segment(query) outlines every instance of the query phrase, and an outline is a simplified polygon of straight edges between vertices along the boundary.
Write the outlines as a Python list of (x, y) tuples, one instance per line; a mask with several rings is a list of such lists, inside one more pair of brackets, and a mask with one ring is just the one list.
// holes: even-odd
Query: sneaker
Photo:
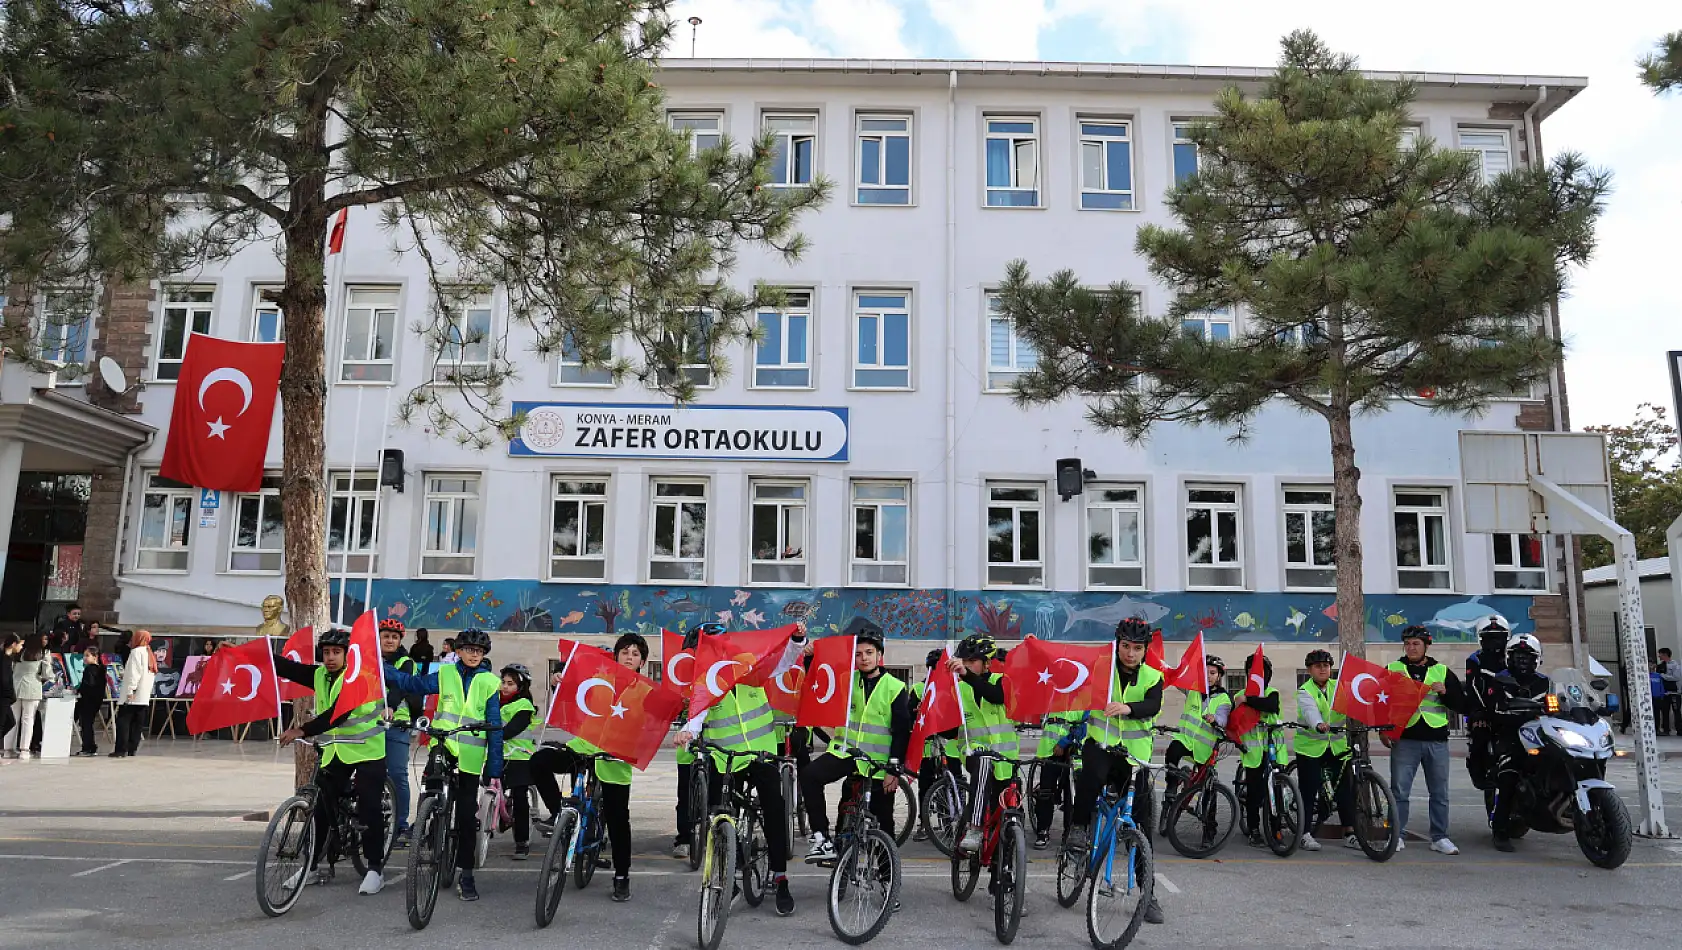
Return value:
[(1165, 920), (1163, 912), (1157, 900), (1153, 897), (1150, 901), (1145, 910), (1144, 919), (1146, 923), (1158, 925), (1163, 924)]
[(1258, 833), (1252, 833), (1247, 840), (1248, 846), (1258, 849), (1268, 847), (1265, 839)]
[(373, 895), (379, 893), (383, 888), (383, 874), (377, 870), (368, 870), (359, 888), (359, 895)]
[(929, 837), (926, 831), (920, 827), (914, 832), (912, 840), (914, 841), (921, 842), (929, 840)]
[(1343, 840), (1343, 846), (1348, 849), (1355, 850), (1360, 850), (1361, 846), (1359, 841), (1355, 835), (1349, 834)]
[(817, 863), (823, 861), (835, 860), (837, 856), (833, 841), (825, 833), (814, 831), (811, 837), (811, 845), (805, 858), (805, 863)]
[(599, 869), (611, 869), (612, 865), (610, 854), (602, 853), (598, 853), (596, 857), (596, 867)]
[(1086, 826), (1072, 826), (1066, 830), (1063, 845), (1063, 850), (1068, 853), (1076, 855), (1084, 855), (1090, 850), (1089, 831)]
[(458, 897), (465, 902), (477, 901), (479, 897), (472, 874), (462, 873), (458, 880)]
[(1300, 845), (1301, 850), (1309, 852), (1317, 852), (1322, 850), (1322, 845), (1310, 834), (1304, 833), (1301, 838)]
[(679, 860), (688, 860), (690, 857), (691, 845), (687, 842), (679, 842), (674, 844), (672, 850), (672, 857)]
[(308, 886), (324, 886), (330, 883), (331, 877), (328, 872), (318, 869), (313, 869), (306, 878), (305, 883)]
[(32, 753), (28, 749), (23, 751), (19, 752), (17, 758), (21, 761), (27, 761), (32, 757)]
[(1431, 850), (1446, 855), (1458, 855), (1460, 852), (1457, 846), (1447, 837), (1442, 837), (1433, 841), (1431, 845)]
[(784, 878), (777, 881), (775, 887), (775, 906), (777, 915), (784, 917), (791, 916), (795, 909), (795, 903), (789, 888), (788, 880)]
[(628, 877), (624, 878), (616, 877), (613, 879), (611, 899), (615, 902), (622, 903), (629, 902), (630, 898), (629, 882)]
[(115, 751), (110, 753), (108, 757), (116, 758), (120, 758), (125, 757), (125, 753), (121, 751)]
[(532, 819), (532, 826), (546, 837), (552, 837), (555, 822), (555, 818), (552, 814), (549, 818), (536, 818)]
[(531, 850), (529, 842), (525, 843), (516, 843), (512, 857), (512, 860), (519, 861), (524, 861), (529, 860)]
[(400, 828), (394, 835), (392, 845), (392, 850), (406, 850), (410, 845), (410, 840), (411, 830), (408, 828)]
[(1397, 853), (1405, 849), (1405, 841), (1402, 836), (1398, 836), (1396, 847)]
[(1503, 837), (1496, 837), (1494, 840), (1494, 846), (1497, 851), (1504, 853), (1513, 853), (1515, 849), (1510, 839)]
[(1045, 850), (1049, 847), (1050, 841), (1050, 835), (1048, 831), (1042, 831), (1037, 834), (1033, 847), (1036, 850)]
[(966, 831), (958, 846), (958, 850), (972, 853), (978, 851), (982, 844), (983, 837), (981, 828), (969, 827)]

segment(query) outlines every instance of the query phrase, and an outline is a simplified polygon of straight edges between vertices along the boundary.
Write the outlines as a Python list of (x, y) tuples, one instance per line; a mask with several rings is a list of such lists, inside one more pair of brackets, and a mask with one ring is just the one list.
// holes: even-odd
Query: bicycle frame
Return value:
[[(1103, 879), (1106, 884), (1113, 884), (1114, 876), (1115, 840), (1119, 831), (1123, 829), (1139, 830), (1133, 815), (1140, 775), (1161, 767), (1142, 762), (1123, 752), (1135, 769), (1124, 793), (1119, 795), (1107, 788), (1100, 796), (1096, 810), (1098, 833), (1093, 834), (1089, 862), (1089, 875), (1096, 879), (1099, 862), (1103, 862)], [(1128, 861), (1126, 884), (1129, 890), (1137, 885), (1133, 863)]]
[(700, 742), (698, 755), (716, 753), (725, 757), (725, 765), (722, 777), (722, 790), (721, 801), (714, 806), (712, 816), (707, 823), (707, 833), (703, 844), (704, 854), (701, 870), (701, 879), (703, 888), (710, 874), (713, 861), (720, 858), (712, 852), (711, 843), (713, 839), (712, 830), (721, 822), (729, 823), (733, 828), (740, 825), (742, 816), (752, 805), (748, 795), (743, 791), (737, 777), (747, 770), (732, 770), (731, 765), (738, 759), (774, 761), (776, 756), (757, 752), (738, 752), (722, 748), (710, 743)]
[[(1020, 765), (988, 751), (981, 751), (974, 755), (977, 762), (977, 774), (982, 774), (983, 766), (990, 771), (993, 762), (1010, 762), (1012, 768), (1010, 777), (999, 793), (996, 801), (988, 803), (983, 812), (982, 819), (983, 841), (979, 854), (981, 865), (990, 869), (993, 865), (1004, 817), (1010, 811), (1022, 812), (1023, 793), (1021, 788)], [(981, 790), (977, 789), (973, 794), (979, 794)]]
[(583, 840), (587, 828), (594, 828), (598, 810), (593, 785), (597, 781), (594, 775), (595, 761), (613, 758), (605, 755), (591, 755), (586, 757), (585, 768), (576, 775), (571, 795), (564, 800), (563, 807), (572, 809), (578, 816), (572, 837), (568, 844), (566, 860), (563, 866), (563, 872), (571, 872), (574, 868), (579, 853), (588, 844)]

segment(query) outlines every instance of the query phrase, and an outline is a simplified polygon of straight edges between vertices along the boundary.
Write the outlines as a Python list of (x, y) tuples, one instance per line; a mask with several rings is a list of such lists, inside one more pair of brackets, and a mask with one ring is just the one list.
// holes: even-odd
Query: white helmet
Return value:
[(1478, 621), (1475, 627), (1475, 632), (1480, 638), (1489, 632), (1507, 632), (1511, 629), (1505, 618), (1498, 614), (1492, 614)]
[(1522, 648), (1534, 653), (1539, 662), (1543, 654), (1541, 642), (1535, 636), (1525, 633), (1519, 633), (1509, 638), (1506, 645), (1506, 649), (1509, 654), (1516, 649)]

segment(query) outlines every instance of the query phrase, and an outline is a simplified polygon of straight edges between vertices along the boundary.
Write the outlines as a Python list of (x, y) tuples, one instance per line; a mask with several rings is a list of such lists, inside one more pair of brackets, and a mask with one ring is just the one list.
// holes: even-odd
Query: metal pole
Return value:
[[(357, 386), (349, 478), (352, 502), (354, 497), (356, 470), (356, 451), (360, 444), (360, 429), (365, 387)], [(344, 624), (344, 606), (346, 590), (348, 586), (348, 539), (341, 552), (341, 569), (339, 573), (339, 587), (336, 612), (337, 622)], [(348, 531), (352, 519), (351, 512), (347, 511), (345, 524)], [(329, 471), (329, 502), (332, 494), (331, 476)]]
[[(381, 434), (379, 451), (376, 457), (375, 474), (376, 485), (375, 494), (375, 509), (373, 515), (375, 526), (375, 557), (370, 558), (365, 584), (364, 605), (370, 605), (372, 601), (372, 587), (377, 561), (378, 544), (377, 535), (380, 514), (380, 510), (383, 506), (383, 487), (380, 480), (383, 475), (383, 462), (388, 445), (389, 431), (389, 411), (392, 387), (386, 387), (379, 425)], [(347, 540), (347, 567), (349, 545)], [(347, 530), (350, 524), (347, 517)], [(352, 487), (354, 495), (354, 477)]]

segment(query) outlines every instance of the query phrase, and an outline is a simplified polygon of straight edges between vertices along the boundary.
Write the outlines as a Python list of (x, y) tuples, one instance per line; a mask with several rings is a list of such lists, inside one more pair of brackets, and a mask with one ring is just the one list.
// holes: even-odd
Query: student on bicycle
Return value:
[[(1322, 811), (1328, 806), (1320, 800), (1326, 774), (1338, 776), (1349, 751), (1349, 741), (1345, 735), (1328, 736), (1329, 729), (1346, 724), (1347, 716), (1332, 709), (1337, 685), (1330, 680), (1333, 657), (1327, 650), (1317, 649), (1308, 654), (1305, 661), (1310, 677), (1297, 692), (1297, 719), (1309, 729), (1296, 731), (1293, 744), (1298, 763), (1299, 790), (1304, 802), (1304, 823), (1300, 847), (1305, 851), (1319, 851), (1322, 847), (1311, 832), (1329, 816)], [(1340, 823), (1345, 830), (1345, 847), (1360, 848), (1353, 830), (1349, 775), (1344, 775), (1336, 785), (1336, 804)]]
[[(986, 805), (995, 800), (1010, 776), (1019, 751), (1019, 738), (1004, 706), (1003, 675), (989, 671), (991, 661), (1004, 655), (991, 636), (976, 634), (961, 640), (954, 657), (948, 660), (949, 668), (959, 675), (959, 697), (963, 707), (968, 744), (965, 749), (972, 792), (965, 834), (957, 846), (960, 851), (973, 852), (981, 848)], [(975, 753), (989, 750), (1002, 758), (993, 763), (990, 777), (980, 774), (980, 762)]]
[[(1183, 760), (1189, 757), (1195, 765), (1205, 765), (1213, 759), (1220, 737), (1224, 733), (1232, 708), (1232, 697), (1221, 687), (1226, 665), (1221, 657), (1210, 654), (1205, 657), (1207, 695), (1192, 690), (1186, 693), (1184, 709), (1165, 753), (1165, 764), (1177, 768)], [(1180, 777), (1170, 770), (1165, 779), (1164, 804), (1170, 802), (1177, 793)]]
[[(630, 818), (629, 806), (633, 769), (629, 763), (619, 760), (597, 759), (593, 768), (601, 789), (601, 817), (607, 831), (614, 874), (612, 900), (623, 903), (630, 901), (629, 874), (631, 859)], [(603, 751), (582, 738), (569, 737), (563, 749), (546, 745), (534, 751), (528, 764), (531, 780), (552, 817), (563, 807), (563, 795), (556, 779), (557, 774), (581, 774), (589, 757)], [(649, 654), (646, 640), (635, 632), (626, 632), (617, 639), (614, 649), (615, 660), (626, 670), (640, 671)], [(557, 672), (554, 680), (557, 685), (562, 674)]]
[[(1097, 801), (1106, 786), (1122, 788), (1135, 781), (1134, 767), (1127, 757), (1149, 762), (1153, 744), (1152, 728), (1162, 706), (1163, 678), (1161, 672), (1144, 664), (1152, 629), (1142, 619), (1130, 618), (1122, 620), (1116, 628), (1116, 661), (1111, 686), (1113, 701), (1089, 718), (1087, 738), (1082, 750), (1082, 769), (1069, 812), (1069, 827), (1065, 847), (1084, 858), (1091, 846), (1090, 825)], [(1141, 769), (1138, 774), (1134, 819), (1140, 833), (1150, 840), (1154, 829), (1149, 772)], [(1161, 925), (1165, 916), (1154, 896), (1145, 913), (1146, 922)]]
[[(1241, 763), (1245, 778), (1244, 803), (1247, 824), (1250, 830), (1248, 842), (1251, 847), (1261, 848), (1268, 846), (1260, 826), (1260, 810), (1266, 795), (1266, 786), (1261, 767), (1266, 753), (1267, 733), (1263, 726), (1282, 722), (1281, 712), (1281, 699), (1278, 689), (1271, 686), (1273, 667), (1271, 658), (1263, 656), (1263, 690), (1260, 696), (1245, 696), (1241, 702), (1261, 714), (1257, 724), (1238, 738), (1243, 747)], [(1285, 748), (1281, 745), (1276, 747), (1275, 756), (1277, 764), (1284, 765)], [(1254, 675), (1246, 663), (1246, 675)]]
[[(409, 765), (412, 737), (409, 727), (422, 713), (422, 699), (388, 688), (386, 696), (386, 719), (393, 727), (386, 731), (386, 769), (394, 787), (396, 828), (393, 841), (394, 850), (408, 847), (411, 787), (409, 780)], [(405, 626), (401, 620), (389, 617), (379, 622), (379, 634), (383, 662), (405, 673), (418, 672), (419, 667), (403, 648)]]
[(537, 720), (535, 704), (531, 690), (531, 673), (525, 665), (516, 663), (504, 667), (500, 673), (499, 699), (504, 724), (502, 730), (504, 757), (504, 788), (512, 811), (514, 846), (513, 860), (522, 861), (530, 858), (530, 799), (528, 788), (532, 783), (530, 761), (536, 749)]
[[(321, 664), (304, 664), (279, 655), (273, 657), (278, 676), (313, 690), (315, 718), (300, 726), (292, 726), (278, 737), (282, 747), (301, 737), (321, 737), (320, 795), (314, 817), (316, 842), (325, 842), (336, 818), (334, 811), (348, 788), (354, 788), (358, 818), (365, 830), (360, 840), (368, 869), (358, 891), (362, 895), (377, 894), (383, 887), (385, 825), (382, 806), (386, 767), (386, 746), (377, 699), (336, 716), (332, 715), (343, 681), (350, 631), (336, 627), (317, 635)], [(311, 883), (327, 883), (316, 867), (325, 848), (316, 848), (311, 858)]]
[(461, 732), (444, 740), (445, 746), (456, 762), (454, 816), (457, 839), (458, 896), (464, 901), (479, 900), (473, 870), (480, 782), (501, 782), (503, 766), (503, 727), (500, 694), (501, 680), (487, 660), (491, 647), (490, 635), (478, 628), (467, 628), (454, 637), (454, 662), (442, 664), (436, 672), (410, 675), (387, 665), (383, 670), (387, 686), (423, 696), (438, 694), (439, 700), (433, 723), (447, 728), (469, 722), (484, 722), (489, 728), (484, 732)]
[[(924, 757), (919, 767), (918, 782), (919, 788), (925, 790), (933, 787), (942, 770), (961, 776), (961, 763), (945, 753), (947, 737), (937, 735), (926, 739), (924, 745)], [(926, 678), (911, 685), (913, 720), (926, 692), (927, 685)], [(937, 649), (929, 652), (925, 660), (927, 670), (933, 671), (945, 650)], [(920, 826), (913, 835), (913, 840), (924, 841), (928, 838), (926, 831)]]
[[(773, 713), (764, 688), (738, 684), (700, 716), (693, 717), (674, 738), (673, 744), (681, 749), (697, 737), (733, 752), (777, 753), (772, 725)], [(716, 802), (722, 798), (724, 771), (745, 771), (756, 792), (763, 813), (770, 869), (775, 883), (777, 915), (790, 916), (796, 907), (788, 886), (788, 807), (782, 792), (780, 772), (773, 762), (729, 758), (715, 752), (709, 775), (708, 799)], [(771, 676), (780, 676), (799, 662), (808, 645), (805, 623), (797, 621), (796, 632)], [(721, 623), (707, 621), (685, 635), (684, 650), (697, 649), (702, 635), (721, 635), (725, 632)]]
[[(1052, 712), (1044, 718), (1036, 757), (1041, 760), (1038, 783), (1035, 792), (1035, 823), (1039, 829), (1033, 846), (1035, 850), (1046, 850), (1050, 843), (1050, 829), (1057, 806), (1069, 798), (1073, 753), (1084, 740), (1088, 713), (1084, 711)], [(1065, 810), (1065, 835), (1068, 821)]]

